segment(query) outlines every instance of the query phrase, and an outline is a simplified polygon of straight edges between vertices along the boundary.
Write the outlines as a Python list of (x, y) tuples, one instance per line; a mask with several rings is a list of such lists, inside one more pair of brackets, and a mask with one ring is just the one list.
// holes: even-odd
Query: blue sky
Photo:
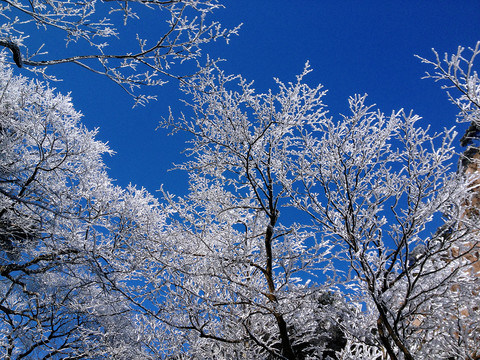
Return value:
[[(228, 73), (241, 74), (249, 80), (254, 80), (256, 89), (263, 92), (274, 86), (273, 77), (277, 77), (286, 82), (294, 80), (308, 60), (314, 71), (306, 79), (311, 86), (322, 83), (329, 92), (324, 100), (333, 115), (347, 112), (347, 100), (350, 95), (369, 93), (369, 103), (376, 103), (385, 114), (399, 108), (412, 109), (423, 118), (422, 125), (431, 124), (434, 129), (453, 125), (457, 109), (449, 103), (443, 90), (431, 80), (421, 80), (424, 72), (431, 69), (414, 57), (414, 53), (432, 59), (431, 47), (440, 52), (455, 52), (458, 45), (473, 46), (480, 38), (480, 0), (373, 1), (291, 0), (230, 0), (225, 2), (226, 8), (213, 15), (227, 27), (243, 23), (238, 37), (234, 37), (228, 45), (220, 41), (206, 47), (204, 51), (212, 56), (226, 59), (222, 66)], [(154, 130), (162, 116), (168, 116), (169, 105), (178, 115), (184, 106), (177, 100), (182, 96), (175, 82), (154, 90), (159, 99), (144, 107), (132, 108), (133, 102), (120, 88), (109, 81), (72, 65), (63, 65), (50, 71), (63, 78), (63, 82), (53, 85), (63, 92), (71, 92), (75, 107), (85, 115), (84, 122), (89, 128), (100, 127), (98, 138), (109, 143), (117, 155), (105, 159), (112, 177), (122, 186), (132, 183), (154, 192), (163, 184), (168, 191), (182, 195), (187, 189), (187, 175), (178, 171), (168, 172), (174, 162), (180, 162), (183, 158), (180, 153), (185, 146), (186, 135), (167, 136), (168, 130)], [(132, 29), (149, 26), (147, 20), (135, 23)], [(461, 125), (460, 132), (467, 128)]]

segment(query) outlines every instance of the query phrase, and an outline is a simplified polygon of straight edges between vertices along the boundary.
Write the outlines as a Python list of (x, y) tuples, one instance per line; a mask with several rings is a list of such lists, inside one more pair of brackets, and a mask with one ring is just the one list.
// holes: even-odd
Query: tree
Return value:
[[(454, 129), (435, 134), (418, 126), (419, 117), (401, 110), (387, 116), (368, 104), (366, 95), (349, 98), (349, 116), (329, 117), (323, 103), (324, 89), (306, 85), (308, 65), (292, 84), (277, 80), (278, 91), (258, 95), (251, 84), (239, 76), (227, 76), (215, 63), (182, 82), (191, 116), (171, 116), (160, 125), (192, 134), (187, 154), (191, 160), (177, 167), (190, 173), (190, 191), (183, 199), (165, 192), (162, 205), (143, 189), (114, 187), (108, 177), (101, 156), (111, 151), (83, 126), (68, 97), (57, 95), (44, 84), (16, 76), (0, 61), (0, 315), (0, 353), (6, 359), (152, 358), (233, 359), (389, 359), (475, 358), (479, 339), (478, 278), (478, 176), (477, 172), (478, 78), (472, 67), (479, 45), (467, 61), (460, 52), (446, 63), (432, 62), (438, 72), (434, 78), (449, 81), (463, 93), (458, 99), (451, 97), (472, 127), (461, 142), (468, 146), (460, 171), (455, 171)], [(137, 61), (165, 75), (165, 57), (182, 55), (174, 49), (183, 33), (196, 32), (185, 41), (188, 55), (192, 44), (218, 36), (181, 19), (192, 9), (204, 14), (218, 5), (212, 1), (140, 2), (169, 10), (173, 17), (168, 35), (149, 51), (130, 56), (120, 69), (131, 69)], [(8, 6), (35, 18), (41, 25), (59, 27), (73, 37), (92, 41), (91, 34), (110, 35), (106, 22), (83, 20), (95, 15), (95, 3), (51, 3), (59, 22), (40, 8), (36, 14), (14, 2)], [(24, 60), (21, 37), (0, 40), (13, 54), (17, 65), (37, 66), (33, 59)], [(97, 59), (104, 66), (117, 57), (103, 54), (102, 45), (91, 43), (97, 55), (59, 60), (76, 63), (97, 71), (82, 61)], [(110, 67), (104, 72), (120, 85), (154, 84), (149, 77), (123, 76)], [(78, 9), (86, 10), (74, 31), (61, 15), (79, 15)], [(1, 28), (9, 37), (20, 22), (15, 20)], [(129, 2), (121, 9), (131, 16)], [(170, 44), (166, 53), (157, 52), (165, 44)]]
[[(454, 130), (436, 134), (417, 126), (420, 117), (400, 110), (387, 116), (366, 104), (366, 95), (349, 98), (350, 114), (337, 120), (326, 115), (321, 86), (311, 88), (303, 82), (309, 67), (294, 83), (284, 84), (277, 80), (278, 91), (256, 95), (252, 85), (240, 77), (228, 76), (216, 67), (194, 78), (182, 88), (192, 99), (185, 102), (192, 110), (192, 118), (171, 116), (160, 125), (192, 134), (191, 146), (187, 151), (190, 161), (177, 167), (190, 173), (190, 193), (186, 198), (177, 199), (165, 192), (172, 209), (169, 231), (174, 255), (167, 269), (169, 292), (156, 306), (171, 317), (162, 320), (181, 335), (187, 345), (183, 350), (192, 358), (282, 358), (286, 359), (321, 358), (327, 355), (344, 359), (365, 358), (413, 359), (420, 358), (466, 358), (474, 352), (478, 333), (468, 333), (459, 314), (467, 306), (471, 324), (479, 323), (471, 294), (478, 290), (478, 278), (468, 270), (472, 263), (467, 259), (478, 247), (476, 219), (464, 215), (472, 209), (472, 191), (477, 176), (455, 171)], [(328, 342), (318, 341), (329, 332), (321, 329), (321, 323), (333, 324), (345, 338), (342, 350), (324, 352)], [(320, 299), (331, 291), (346, 299), (333, 306), (321, 305)]]
[(0, 61), (0, 315), (0, 356), (4, 359), (79, 359), (83, 358), (148, 359), (151, 355), (146, 339), (152, 334), (142, 328), (137, 312), (126, 295), (132, 283), (127, 280), (135, 274), (135, 265), (147, 245), (142, 243), (146, 238), (155, 240), (164, 219), (155, 200), (146, 191), (133, 188), (124, 190), (114, 186), (106, 174), (101, 155), (112, 153), (105, 144), (94, 139), (96, 131), (89, 131), (80, 124), (81, 114), (74, 110), (69, 97), (58, 94), (40, 82), (30, 81), (21, 76), (13, 76), (11, 70)]
[[(73, 63), (91, 71), (106, 76), (136, 98), (137, 103), (143, 104), (153, 97), (142, 94), (136, 94), (136, 89), (142, 86), (155, 86), (164, 84), (168, 78), (181, 79), (185, 73), (177, 70), (175, 65), (186, 61), (199, 59), (203, 44), (222, 38), (228, 40), (232, 34), (236, 34), (238, 27), (231, 30), (223, 29), (218, 22), (207, 22), (207, 16), (222, 6), (218, 0), (200, 0), (98, 1), (92, 0), (80, 2), (57, 0), (46, 3), (39, 1), (5, 0), (0, 10), (0, 14), (5, 20), (0, 29), (0, 45), (11, 50), (14, 60), (18, 67), (26, 66), (30, 70), (46, 75), (44, 67), (65, 63)], [(158, 18), (147, 27), (143, 19), (149, 17), (153, 11)], [(39, 41), (37, 35), (40, 29), (49, 31), (42, 39), (45, 43), (38, 47)], [(143, 33), (134, 34), (130, 26), (136, 26), (136, 30), (145, 29)], [(61, 47), (63, 43), (69, 46), (68, 50)], [(135, 22), (142, 19), (142, 27)]]
[[(321, 99), (325, 93), (321, 87), (311, 88), (301, 82), (308, 71), (308, 67), (294, 84), (285, 85), (278, 81), (279, 93), (255, 94), (252, 85), (240, 77), (228, 76), (213, 66), (209, 71), (194, 78), (182, 89), (194, 98), (190, 105), (195, 116), (190, 120), (184, 117), (177, 121), (172, 116), (164, 121), (163, 125), (187, 131), (193, 135), (192, 145), (188, 150), (191, 161), (178, 167), (190, 173), (190, 194), (184, 199), (176, 199), (166, 196), (175, 212), (168, 232), (176, 239), (175, 255), (169, 268), (170, 300), (157, 305), (167, 314), (174, 314), (169, 325), (183, 333), (189, 343), (188, 354), (196, 358), (297, 358), (299, 351), (311, 337), (315, 337), (316, 319), (310, 311), (319, 305), (319, 299), (326, 290), (323, 286), (308, 286), (300, 279), (307, 274), (318, 279), (331, 256), (328, 244), (304, 227), (289, 219), (298, 215), (294, 209), (281, 209), (288, 205), (290, 188), (301, 184), (299, 176), (290, 170), (298, 157), (298, 139), (303, 130), (323, 120), (325, 111)], [(240, 92), (231, 91), (229, 86), (237, 80)], [(307, 349), (317, 353), (322, 349)]]
[[(320, 233), (333, 238), (334, 242), (344, 247), (349, 269), (354, 275), (355, 293), (345, 295), (354, 303), (363, 303), (366, 308), (362, 321), (364, 334), (355, 335), (363, 338), (372, 330), (375, 336), (368, 336), (393, 359), (466, 357), (475, 347), (468, 335), (460, 340), (444, 329), (458, 329), (458, 313), (462, 307), (471, 305), (471, 292), (478, 287), (478, 279), (464, 271), (470, 264), (464, 257), (474, 251), (479, 241), (475, 238), (476, 224), (463, 216), (469, 207), (469, 189), (473, 180), (463, 174), (452, 172), (454, 154), (452, 129), (440, 137), (416, 126), (418, 117), (403, 112), (393, 113), (389, 118), (365, 105), (365, 97), (350, 98), (351, 115), (339, 122), (327, 121), (321, 130), (324, 136), (309, 135), (304, 142), (309, 146), (295, 171), (303, 173), (306, 186), (294, 195), (296, 204), (311, 215)], [(458, 288), (458, 292), (451, 292), (452, 287)]]
[[(463, 215), (462, 227), (465, 223), (478, 222), (480, 198), (478, 189), (479, 163), (479, 143), (480, 135), (478, 131), (480, 124), (480, 83), (476, 67), (475, 59), (480, 53), (480, 42), (477, 42), (475, 48), (469, 48), (471, 55), (465, 56), (465, 48), (460, 46), (455, 54), (450, 55), (445, 53), (443, 61), (434, 49), (435, 62), (419, 57), (423, 62), (433, 66), (435, 70), (434, 74), (427, 73), (426, 78), (430, 78), (443, 83), (442, 88), (446, 89), (450, 101), (460, 109), (456, 121), (470, 123), (468, 128), (460, 141), (461, 145), (467, 149), (461, 154), (458, 171), (471, 177), (471, 196), (466, 202), (467, 209)], [(480, 253), (478, 239), (478, 232), (474, 230), (474, 237), (468, 245), (472, 251), (464, 252), (463, 257), (467, 264), (466, 272), (475, 279), (474, 285), (463, 289), (458, 286), (452, 287), (455, 293), (462, 291), (462, 301), (458, 308), (456, 318), (458, 322), (457, 331), (454, 338), (466, 348), (467, 356), (475, 359), (480, 357), (476, 344), (480, 341), (480, 330), (478, 326), (479, 309), (477, 300), (479, 291), (478, 279), (480, 275)], [(452, 249), (452, 256), (461, 256), (462, 249), (457, 246)], [(461, 96), (455, 96), (449, 90), (454, 88)]]

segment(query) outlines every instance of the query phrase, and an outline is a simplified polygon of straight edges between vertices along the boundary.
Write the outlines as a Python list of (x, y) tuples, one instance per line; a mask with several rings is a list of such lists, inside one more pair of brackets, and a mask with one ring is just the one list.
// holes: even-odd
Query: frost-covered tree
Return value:
[(133, 283), (128, 280), (135, 276), (135, 264), (141, 263), (148, 239), (158, 239), (158, 232), (162, 225), (163, 217), (154, 199), (146, 191), (133, 188), (125, 190), (113, 186), (105, 171), (102, 155), (111, 152), (105, 144), (95, 140), (96, 131), (88, 131), (80, 122), (81, 114), (74, 110), (69, 97), (56, 94), (44, 84), (14, 75), (1, 61), (0, 66), (0, 358), (5, 359), (148, 359), (152, 352), (148, 348), (148, 337), (152, 335), (143, 325), (140, 315), (127, 295)]
[[(171, 318), (162, 320), (181, 335), (187, 357), (215, 359), (245, 358), (260, 359), (321, 359), (327, 356), (345, 359), (397, 359), (458, 358), (471, 356), (478, 338), (461, 325), (460, 313), (468, 306), (473, 324), (478, 322), (478, 311), (473, 308), (472, 291), (477, 291), (479, 279), (470, 272), (468, 256), (476, 251), (477, 221), (464, 215), (472, 208), (471, 198), (475, 177), (455, 169), (454, 129), (435, 134), (418, 126), (419, 116), (399, 110), (387, 116), (367, 104), (366, 96), (354, 96), (349, 101), (350, 115), (337, 118), (327, 116), (322, 99), (325, 93), (320, 86), (312, 88), (304, 83), (308, 69), (293, 83), (285, 84), (277, 80), (278, 90), (256, 95), (253, 85), (240, 77), (228, 76), (215, 67), (195, 78), (182, 89), (192, 98), (186, 101), (193, 116), (171, 117), (161, 124), (193, 135), (187, 153), (191, 160), (177, 167), (190, 173), (190, 194), (178, 199), (165, 193), (172, 209), (169, 228), (172, 255), (168, 270), (168, 297), (155, 305)], [(339, 348), (333, 349), (328, 332), (338, 332)], [(331, 292), (339, 300), (329, 304), (321, 301)]]
[[(167, 196), (173, 210), (169, 232), (176, 240), (175, 254), (169, 273), (173, 283), (170, 289), (172, 299), (162, 304), (172, 315), (171, 326), (183, 332), (188, 345), (188, 355), (197, 358), (280, 358), (295, 359), (303, 353), (321, 354), (325, 341), (319, 341), (319, 348), (310, 348), (308, 341), (317, 336), (316, 329), (321, 326), (311, 310), (321, 308), (320, 299), (324, 292), (321, 270), (329, 263), (331, 256), (328, 244), (296, 220), (300, 213), (288, 207), (290, 188), (301, 185), (301, 178), (290, 170), (298, 159), (299, 139), (302, 132), (323, 120), (325, 112), (322, 100), (324, 93), (321, 86), (310, 88), (302, 82), (309, 69), (292, 84), (279, 84), (279, 93), (255, 94), (252, 84), (239, 77), (228, 76), (218, 69), (213, 68), (192, 80), (182, 89), (194, 98), (189, 104), (194, 115), (192, 119), (183, 117), (177, 121), (173, 115), (161, 125), (191, 133), (193, 137), (188, 153), (192, 160), (178, 167), (190, 173), (190, 191), (188, 197), (177, 199)], [(232, 91), (231, 86), (238, 81), (239, 91)], [(311, 278), (311, 285), (304, 282), (305, 277)]]
[(236, 33), (237, 29), (227, 30), (222, 28), (218, 22), (207, 20), (210, 14), (223, 6), (219, 0), (175, 0), (105, 1), (89, 0), (80, 2), (59, 0), (47, 1), (4, 0), (0, 6), (0, 15), (3, 21), (0, 27), (0, 45), (11, 50), (14, 62), (20, 67), (24, 66), (30, 70), (46, 75), (45, 67), (66, 63), (72, 63), (99, 74), (106, 76), (136, 97), (136, 101), (142, 104), (152, 98), (136, 91), (138, 87), (162, 85), (170, 78), (181, 78), (187, 72), (178, 70), (177, 65), (186, 61), (199, 59), (203, 44), (222, 38), (228, 40), (231, 35)]
[[(480, 41), (466, 53), (465, 48), (459, 47), (456, 53), (451, 55), (446, 53), (442, 60), (434, 49), (435, 61), (420, 58), (423, 62), (433, 66), (435, 70), (434, 74), (427, 73), (426, 77), (442, 83), (442, 88), (446, 89), (450, 101), (459, 108), (457, 121), (461, 123), (468, 122), (469, 126), (459, 143), (467, 149), (462, 153), (458, 171), (471, 178), (471, 196), (465, 204), (466, 208), (463, 216), (464, 220), (460, 223), (462, 227), (466, 223), (478, 223), (478, 217), (480, 213), (480, 193), (478, 188), (480, 172), (479, 168), (480, 154), (480, 81), (478, 75), (478, 64), (474, 61), (480, 53)], [(460, 352), (463, 357), (476, 359), (480, 357), (480, 353), (476, 344), (480, 342), (480, 337), (478, 296), (480, 289), (478, 282), (480, 275), (480, 245), (478, 241), (478, 231), (474, 230), (474, 237), (467, 247), (460, 248), (456, 245), (452, 250), (452, 257), (461, 256), (467, 263), (467, 268), (463, 271), (477, 279), (475, 285), (467, 287), (453, 286), (454, 294), (461, 293), (458, 308), (454, 317), (458, 323), (455, 330), (455, 339), (458, 345), (466, 348), (467, 357)], [(462, 254), (462, 250), (472, 249)]]
[[(480, 127), (480, 81), (475, 60), (480, 53), (480, 40), (474, 48), (469, 48), (470, 56), (466, 58), (465, 47), (459, 46), (456, 54), (451, 54), (445, 53), (442, 59), (434, 49), (435, 60), (433, 61), (421, 57), (417, 57), (422, 60), (422, 62), (433, 66), (436, 71), (432, 74), (428, 72), (424, 78), (429, 78), (442, 83), (442, 88), (446, 89), (450, 101), (459, 108), (460, 112), (458, 118), (460, 122), (467, 122), (474, 126)], [(473, 128), (469, 128), (462, 140), (462, 146), (468, 145), (471, 140), (478, 139), (478, 134)], [(455, 92), (459, 92), (461, 96), (455, 96)], [(452, 94), (450, 89), (456, 91)]]
[(294, 194), (295, 203), (311, 215), (319, 232), (344, 248), (355, 291), (346, 295), (350, 302), (364, 305), (365, 309), (348, 334), (377, 347), (393, 359), (466, 357), (475, 346), (469, 334), (455, 335), (459, 330), (459, 313), (463, 307), (472, 305), (472, 291), (479, 286), (477, 278), (467, 270), (470, 263), (464, 257), (475, 251), (478, 240), (474, 237), (478, 227), (473, 219), (465, 219), (464, 215), (469, 206), (470, 189), (473, 179), (455, 171), (455, 153), (452, 142), (455, 136), (451, 130), (441, 134), (433, 134), (417, 126), (418, 117), (399, 111), (387, 117), (365, 105), (365, 97), (350, 98), (351, 115), (339, 121), (327, 120), (318, 131), (305, 137), (306, 150), (295, 171), (303, 174), (305, 187)]
[[(277, 82), (278, 90), (258, 95), (252, 84), (237, 76), (227, 76), (215, 64), (182, 83), (189, 114), (165, 118), (161, 126), (190, 133), (189, 160), (177, 167), (190, 173), (190, 191), (183, 199), (165, 192), (162, 206), (143, 189), (113, 187), (100, 156), (111, 151), (80, 124), (80, 114), (73, 109), (69, 98), (56, 94), (44, 84), (13, 75), (2, 59), (0, 71), (0, 355), (4, 358), (112, 359), (388, 359), (475, 358), (479, 339), (478, 208), (475, 135), (465, 136), (461, 142), (469, 146), (460, 170), (456, 172), (455, 130), (435, 134), (419, 126), (419, 116), (399, 110), (388, 116), (368, 104), (366, 95), (349, 98), (350, 115), (329, 117), (323, 103), (325, 90), (305, 84), (308, 68), (292, 83)], [(463, 94), (454, 102), (460, 106), (462, 118), (475, 126), (478, 122), (478, 78), (472, 67), (478, 46), (470, 60), (463, 59), (461, 50), (452, 60), (433, 62), (439, 79), (451, 81)], [(469, 69), (461, 73), (463, 62)]]

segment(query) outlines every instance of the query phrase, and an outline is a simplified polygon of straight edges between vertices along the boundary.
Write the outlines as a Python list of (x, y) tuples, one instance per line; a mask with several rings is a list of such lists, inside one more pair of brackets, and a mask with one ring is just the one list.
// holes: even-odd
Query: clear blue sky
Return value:
[[(319, 0), (226, 0), (226, 9), (216, 13), (215, 17), (227, 26), (244, 23), (239, 35), (228, 45), (220, 41), (204, 49), (213, 56), (225, 58), (224, 69), (230, 73), (241, 74), (249, 80), (255, 80), (257, 90), (264, 91), (275, 86), (272, 78), (277, 77), (286, 82), (294, 80), (294, 76), (302, 71), (305, 62), (309, 60), (314, 72), (306, 79), (311, 85), (322, 84), (329, 90), (325, 100), (332, 114), (347, 113), (347, 98), (356, 93), (368, 93), (370, 103), (376, 103), (385, 114), (400, 108), (411, 109), (424, 118), (422, 125), (432, 124), (435, 129), (453, 125), (457, 109), (449, 103), (443, 90), (430, 80), (421, 80), (422, 76), (429, 68), (412, 55), (416, 54), (432, 58), (431, 47), (442, 53), (456, 51), (458, 45), (473, 46), (480, 37), (480, 0), (448, 0), (393, 1), (379, 0), (349, 1)], [(107, 80), (72, 65), (66, 65), (50, 71), (64, 78), (64, 82), (54, 85), (63, 92), (71, 91), (76, 109), (84, 113), (84, 122), (89, 128), (100, 127), (99, 139), (108, 142), (117, 155), (106, 159), (112, 177), (122, 186), (132, 183), (154, 192), (163, 184), (171, 192), (180, 194), (186, 191), (187, 176), (180, 172), (167, 172), (174, 162), (182, 161), (181, 151), (184, 147), (185, 136), (180, 135), (168, 136), (165, 130), (154, 131), (160, 118), (168, 115), (168, 106), (179, 114), (183, 105), (177, 100), (181, 95), (175, 82), (155, 90), (159, 100), (143, 108), (132, 109), (132, 100), (118, 87)], [(140, 21), (135, 26), (147, 26), (147, 21)]]

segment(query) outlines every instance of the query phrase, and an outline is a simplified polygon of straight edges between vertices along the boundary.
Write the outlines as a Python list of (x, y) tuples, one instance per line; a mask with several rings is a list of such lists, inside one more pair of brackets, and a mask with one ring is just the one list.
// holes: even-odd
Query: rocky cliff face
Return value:
[[(473, 278), (474, 285), (465, 294), (465, 289), (461, 289), (462, 285), (454, 285), (451, 290), (472, 298), (473, 306), (463, 306), (459, 310), (459, 314), (458, 319), (464, 331), (470, 333), (471, 337), (476, 339), (480, 338), (480, 326), (478, 323), (478, 315), (480, 311), (480, 287), (478, 284), (480, 277), (480, 233), (477, 239), (458, 247), (454, 246), (451, 250), (452, 259), (461, 258), (466, 259), (467, 265), (464, 269), (466, 275)], [(466, 177), (466, 179), (470, 178), (472, 189), (472, 195), (466, 204), (466, 210), (464, 216), (465, 220), (465, 224), (460, 224), (459, 227), (466, 226), (473, 229), (470, 231), (478, 232), (480, 217), (480, 139), (477, 137), (469, 142), (469, 146), (462, 156), (459, 165), (459, 169)], [(480, 350), (474, 350), (468, 358), (476, 360), (480, 360)], [(458, 315), (451, 315), (456, 317)]]
[[(471, 222), (476, 223), (480, 220), (480, 148), (471, 146), (464, 153), (459, 164), (460, 170), (467, 176), (474, 176), (472, 183), (472, 196), (467, 204), (467, 209), (464, 216)], [(480, 236), (479, 238), (479, 242), (471, 244), (472, 249), (463, 256), (471, 263), (471, 267), (469, 270), (478, 277), (480, 277)], [(460, 249), (453, 248), (452, 251), (452, 256), (458, 256), (460, 253)]]

